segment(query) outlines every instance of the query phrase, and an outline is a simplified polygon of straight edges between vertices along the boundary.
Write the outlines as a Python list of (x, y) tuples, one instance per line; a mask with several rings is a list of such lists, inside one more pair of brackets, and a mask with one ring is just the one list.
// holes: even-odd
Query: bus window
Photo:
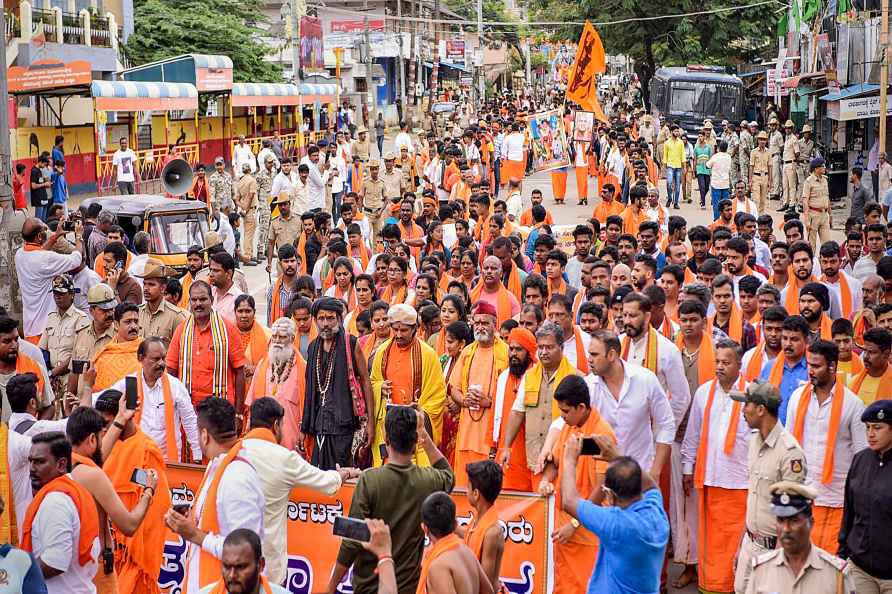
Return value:
[(702, 86), (694, 83), (674, 83), (671, 88), (670, 94), (669, 111), (674, 114), (679, 114), (698, 113)]
[(721, 91), (721, 106), (720, 108), (721, 114), (727, 118), (732, 118), (737, 119), (740, 115), (738, 112), (738, 101), (740, 93), (736, 87), (730, 86), (722, 86)]
[(666, 85), (663, 81), (654, 78), (652, 88), (652, 94), (651, 101), (653, 105), (657, 106), (660, 111), (665, 111)]

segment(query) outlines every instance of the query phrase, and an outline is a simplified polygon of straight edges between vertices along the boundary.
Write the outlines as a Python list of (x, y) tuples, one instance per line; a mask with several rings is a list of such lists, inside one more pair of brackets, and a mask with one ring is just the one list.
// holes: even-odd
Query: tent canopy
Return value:
[(192, 110), (198, 108), (198, 92), (195, 85), (184, 83), (144, 82), (118, 81), (105, 81), (95, 80), (91, 83), (90, 91), (96, 102), (96, 108), (101, 111), (151, 111)]

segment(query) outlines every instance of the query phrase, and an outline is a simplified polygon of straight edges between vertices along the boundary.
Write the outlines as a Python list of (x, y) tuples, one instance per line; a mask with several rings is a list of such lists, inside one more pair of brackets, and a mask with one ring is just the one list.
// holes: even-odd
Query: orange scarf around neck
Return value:
[(23, 531), (21, 547), (25, 551), (33, 553), (33, 538), (32, 534), (33, 522), (38, 511), (46, 496), (52, 492), (60, 492), (68, 496), (72, 501), (77, 509), (80, 525), (77, 547), (78, 561), (82, 567), (94, 560), (92, 556), (94, 541), (99, 538), (99, 520), (96, 504), (92, 496), (87, 489), (74, 481), (67, 473), (58, 477), (45, 484), (34, 497), (27, 510), (23, 523)]
[[(177, 447), (175, 435), (174, 406), (169, 376), (165, 371), (159, 380), (161, 383), (163, 396), (164, 410), (165, 434), (165, 440), (168, 462), (181, 462)], [(144, 390), (143, 385), (145, 381), (141, 371), (137, 374), (137, 382), (138, 406), (134, 418), (134, 422), (138, 428), (141, 422), (141, 417), (144, 405)]]
[(241, 333), (242, 342), (245, 349), (245, 357), (251, 364), (256, 365), (267, 353), (271, 332), (262, 326), (259, 322), (255, 321), (247, 334), (247, 340), (243, 333)]
[(96, 377), (93, 389), (98, 392), (107, 389), (123, 377), (137, 372), (141, 370), (140, 364), (137, 357), (137, 352), (141, 339), (120, 342), (116, 339), (106, 345), (95, 354), (92, 361), (96, 371)]
[[(840, 270), (838, 273), (838, 277), (840, 297), (841, 302), (842, 316), (850, 319), (853, 313), (852, 308), (852, 294), (845, 273)], [(827, 279), (826, 275), (821, 275), (821, 281), (827, 283), (832, 282)]]
[(795, 315), (800, 313), (799, 306), (799, 291), (804, 285), (810, 282), (814, 282), (814, 276), (810, 275), (805, 281), (800, 281), (791, 271), (788, 276), (788, 282), (786, 288), (786, 293), (784, 306), (789, 315)]
[[(710, 380), (715, 378), (715, 361), (713, 341), (710, 329), (707, 326), (702, 333), (700, 345), (697, 352), (698, 376), (698, 386)], [(684, 353), (685, 345), (683, 333), (679, 332), (676, 343), (680, 351)]]
[[(743, 330), (743, 319), (741, 310), (733, 301), (732, 303), (727, 334), (730, 338), (740, 344), (742, 344)], [(710, 328), (713, 324), (717, 324), (717, 312), (709, 321)]]
[[(695, 467), (695, 486), (703, 489), (707, 460), (711, 409), (714, 403), (716, 388), (719, 383), (718, 379), (714, 379), (711, 384), (703, 414), (702, 426)], [(742, 406), (740, 402), (734, 401), (724, 440), (723, 451), (726, 456), (732, 453), (736, 437)], [(743, 391), (745, 384), (745, 378), (741, 376), (737, 384), (737, 389)]]
[(439, 557), (445, 553), (459, 547), (463, 543), (456, 534), (452, 533), (445, 537), (440, 539), (435, 543), (424, 557), (421, 568), (421, 572), (416, 593), (417, 594), (427, 594), (427, 579), (433, 562)]
[[(892, 367), (887, 367), (880, 379), (876, 396), (877, 400), (892, 398)], [(851, 391), (860, 396), (860, 391), (863, 383), (868, 375), (867, 368), (863, 368), (855, 374), (849, 386)], [(857, 357), (853, 357), (853, 371), (855, 361), (861, 361)]]
[[(831, 412), (829, 422), (829, 430), (825, 448), (821, 481), (825, 485), (832, 483), (836, 441), (838, 434), (844, 400), (844, 390), (841, 382), (836, 381), (832, 391)], [(812, 400), (813, 385), (809, 382), (805, 387), (800, 397), (796, 411), (793, 429), (793, 435), (801, 445), (804, 435), (806, 414)]]
[[(503, 322), (511, 317), (511, 305), (508, 290), (499, 282), (497, 298), (497, 314), (498, 324), (502, 324)], [(482, 297), (485, 287), (483, 280), (480, 280), (476, 286), (471, 290), (470, 294), (471, 302), (474, 304)]]
[(576, 354), (576, 368), (584, 375), (588, 375), (589, 371), (589, 367), (587, 359), (587, 354), (582, 339), (581, 330), (578, 326), (574, 325), (574, 334)]

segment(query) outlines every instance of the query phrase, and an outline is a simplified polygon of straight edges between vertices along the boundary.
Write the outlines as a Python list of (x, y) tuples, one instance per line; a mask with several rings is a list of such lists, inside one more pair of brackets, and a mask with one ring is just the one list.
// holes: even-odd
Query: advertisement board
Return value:
[(324, 49), (321, 20), (315, 17), (302, 16), (300, 26), (300, 56), (301, 68), (305, 71), (324, 71)]

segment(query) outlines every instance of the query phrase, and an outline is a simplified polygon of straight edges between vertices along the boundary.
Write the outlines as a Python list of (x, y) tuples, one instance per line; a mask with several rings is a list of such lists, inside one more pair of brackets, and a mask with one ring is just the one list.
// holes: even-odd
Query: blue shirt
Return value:
[(21, 549), (13, 547), (8, 544), (2, 544), (0, 548), (0, 570), (7, 581), (3, 585), (9, 588), (2, 591), (19, 592), (23, 594), (47, 594), (47, 589), (41, 569), (33, 556)]
[(578, 518), (583, 526), (598, 536), (600, 543), (596, 565), (588, 586), (587, 594), (658, 594), (660, 587), (660, 579), (665, 551), (669, 536), (669, 522), (663, 507), (663, 502), (660, 490), (653, 488), (644, 493), (642, 499), (626, 508), (598, 506), (586, 500), (580, 500), (577, 508)]
[(52, 200), (54, 204), (63, 204), (67, 202), (68, 194), (68, 187), (64, 175), (54, 171), (51, 177), (52, 185)]
[[(787, 407), (791, 396), (794, 391), (803, 384), (809, 381), (807, 370), (807, 363), (804, 355), (795, 365), (791, 366), (785, 360), (780, 387), (781, 402), (778, 413), (778, 419), (783, 423), (786, 418)], [(759, 379), (763, 381), (768, 381), (774, 361), (764, 363)]]
[(52, 148), (52, 159), (53, 163), (60, 162), (64, 162), (64, 155), (62, 151), (57, 147)]

